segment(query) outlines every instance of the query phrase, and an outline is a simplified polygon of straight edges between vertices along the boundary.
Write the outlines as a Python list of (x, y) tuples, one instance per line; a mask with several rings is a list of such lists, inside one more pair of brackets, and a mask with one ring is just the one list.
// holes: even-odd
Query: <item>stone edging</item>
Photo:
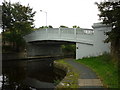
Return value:
[(55, 67), (59, 69), (64, 70), (66, 72), (66, 76), (64, 78), (56, 87), (56, 89), (59, 88), (78, 88), (79, 87), (78, 83), (79, 75), (78, 71), (77, 73), (76, 70), (68, 64), (64, 64), (59, 62), (54, 61), (54, 67)]

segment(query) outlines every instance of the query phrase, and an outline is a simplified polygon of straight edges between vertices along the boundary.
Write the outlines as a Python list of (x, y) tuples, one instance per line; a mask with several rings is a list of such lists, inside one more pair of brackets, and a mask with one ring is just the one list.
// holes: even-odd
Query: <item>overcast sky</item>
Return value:
[[(82, 28), (92, 28), (93, 23), (95, 23), (99, 22), (99, 18), (97, 14), (99, 13), (99, 12), (96, 5), (93, 3), (102, 1), (104, 0), (6, 0), (7, 1), (11, 1), (11, 3), (18, 2), (19, 2), (23, 5), (27, 5), (29, 2), (30, 7), (34, 9), (33, 10), (37, 12), (35, 15), (34, 20), (35, 18), (35, 27), (39, 27), (44, 26), (46, 25), (46, 14), (44, 12), (40, 12), (40, 10), (46, 11), (47, 13), (47, 25), (52, 25), (55, 28), (59, 27), (60, 25), (64, 25), (70, 27), (74, 26), (75, 25), (80, 26)], [(1, 0), (0, 0), (0, 3), (3, 3), (1, 2), (5, 0)]]

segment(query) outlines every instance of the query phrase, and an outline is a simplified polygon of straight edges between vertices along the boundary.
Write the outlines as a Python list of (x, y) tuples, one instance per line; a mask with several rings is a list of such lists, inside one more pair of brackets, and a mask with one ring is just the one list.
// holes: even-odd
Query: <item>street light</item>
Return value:
[(42, 10), (39, 11), (46, 13), (46, 29), (47, 27), (47, 12)]

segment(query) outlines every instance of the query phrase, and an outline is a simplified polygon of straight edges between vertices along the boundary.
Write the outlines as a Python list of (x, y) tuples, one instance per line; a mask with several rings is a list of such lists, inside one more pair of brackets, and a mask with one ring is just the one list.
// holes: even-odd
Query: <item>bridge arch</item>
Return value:
[(40, 41), (36, 41), (28, 42), (27, 45), (27, 52), (29, 56), (55, 56), (53, 57), (58, 56), (64, 56), (64, 54), (62, 50), (61, 45), (70, 44), (77, 44), (74, 42), (63, 41), (49, 40), (44, 40)]

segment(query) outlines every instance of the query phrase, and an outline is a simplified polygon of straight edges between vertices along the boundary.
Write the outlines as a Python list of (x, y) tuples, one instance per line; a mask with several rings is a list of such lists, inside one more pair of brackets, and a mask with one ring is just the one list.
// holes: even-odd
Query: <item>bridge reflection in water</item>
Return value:
[(42, 59), (44, 58), (41, 59), (37, 59), (21, 60), (4, 61), (3, 62), (3, 69), (2, 67), (3, 71), (2, 76), (3, 77), (2, 82), (2, 89), (5, 90), (27, 90), (25, 89), (30, 90), (37, 90), (35, 89), (39, 90), (39, 88), (55, 88), (56, 84), (55, 80), (56, 81), (58, 81), (62, 80), (65, 75), (65, 72), (61, 70), (59, 71), (64, 74), (62, 75), (64, 76), (61, 76), (55, 73), (54, 70), (54, 69), (56, 70), (57, 69), (53, 67), (52, 62), (53, 64), (53, 59), (51, 58)]

